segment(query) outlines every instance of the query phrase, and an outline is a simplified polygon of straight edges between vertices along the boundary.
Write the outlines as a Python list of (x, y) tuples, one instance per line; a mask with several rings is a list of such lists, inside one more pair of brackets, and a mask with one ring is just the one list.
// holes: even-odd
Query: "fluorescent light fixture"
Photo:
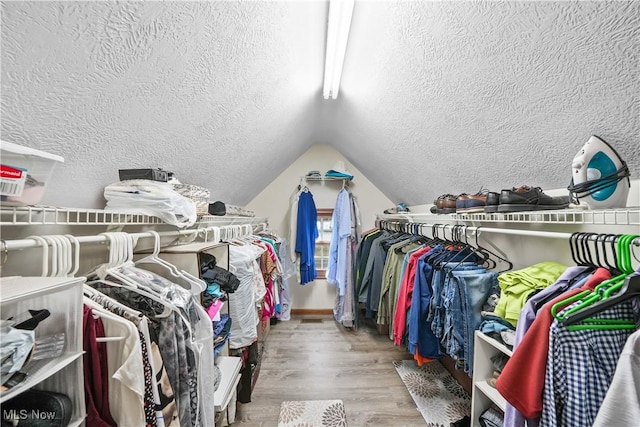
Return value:
[(325, 65), (323, 95), (324, 99), (337, 99), (348, 40), (355, 0), (329, 0), (329, 8), (326, 52)]

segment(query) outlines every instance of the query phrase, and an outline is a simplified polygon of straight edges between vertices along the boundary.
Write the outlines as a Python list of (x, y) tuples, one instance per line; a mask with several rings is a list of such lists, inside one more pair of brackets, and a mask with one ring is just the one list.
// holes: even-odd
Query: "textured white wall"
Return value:
[[(323, 174), (339, 160), (345, 161), (348, 171), (355, 176), (350, 186), (352, 192), (356, 197), (361, 211), (362, 231), (373, 228), (376, 214), (395, 205), (371, 183), (363, 174), (344, 158), (342, 154), (329, 145), (319, 144), (313, 145), (248, 204), (248, 208), (269, 218), (270, 227), (275, 230), (282, 236), (288, 236), (289, 232), (290, 198), (296, 191), (301, 178), (311, 170), (318, 170)], [(293, 309), (333, 309), (335, 301), (335, 287), (324, 280), (317, 280), (303, 286), (291, 279), (290, 284), (293, 300)], [(337, 195), (341, 188), (341, 181), (331, 181), (327, 182), (310, 182), (309, 186), (317, 208), (334, 208)]]

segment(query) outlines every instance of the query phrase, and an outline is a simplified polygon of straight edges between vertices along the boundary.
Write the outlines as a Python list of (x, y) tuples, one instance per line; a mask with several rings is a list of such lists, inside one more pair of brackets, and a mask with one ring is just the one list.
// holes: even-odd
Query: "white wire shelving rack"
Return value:
[[(560, 239), (571, 239), (572, 233), (566, 232), (527, 229), (527, 225), (539, 224), (552, 225), (588, 225), (631, 226), (634, 234), (640, 234), (640, 208), (636, 207), (631, 208), (587, 211), (579, 210), (549, 211), (485, 214), (446, 214), (440, 215), (428, 213), (414, 213), (380, 214), (376, 217), (378, 221), (383, 220), (393, 223), (421, 224), (425, 227), (439, 227), (444, 232), (455, 225), (463, 225), (465, 233), (480, 235), (484, 233), (513, 235)], [(499, 223), (499, 227), (488, 227), (483, 224)], [(511, 224), (522, 225), (522, 228), (505, 227)], [(634, 246), (640, 246), (640, 237), (634, 240)]]
[[(0, 206), (0, 226), (50, 225), (102, 225), (106, 226), (159, 225), (167, 224), (157, 217), (144, 214), (122, 212), (94, 209), (67, 208), (53, 207), (36, 207), (32, 206), (20, 207), (14, 207)], [(265, 217), (230, 216), (215, 216), (207, 215), (198, 218), (194, 227), (200, 227), (210, 225), (222, 226), (244, 224), (255, 225), (269, 222)]]
[(347, 186), (353, 181), (347, 178), (320, 176), (301, 176), (300, 179), (299, 189), (305, 187), (309, 183), (315, 183), (336, 182), (334, 181), (342, 182), (342, 187)]
[(389, 220), (397, 220), (407, 222), (430, 223), (474, 222), (487, 223), (516, 223), (539, 224), (565, 224), (588, 225), (640, 225), (640, 207), (630, 207), (622, 209), (588, 210), (577, 210), (572, 209), (560, 210), (539, 211), (504, 213), (498, 213), (444, 214), (440, 215), (428, 213), (414, 213), (382, 214), (378, 215), (378, 219)]
[(133, 225), (164, 224), (162, 220), (156, 217), (144, 214), (130, 213), (92, 209), (49, 207), (36, 207), (32, 206), (22, 207), (12, 207), (2, 206), (0, 209), (0, 223), (2, 226), (47, 225)]

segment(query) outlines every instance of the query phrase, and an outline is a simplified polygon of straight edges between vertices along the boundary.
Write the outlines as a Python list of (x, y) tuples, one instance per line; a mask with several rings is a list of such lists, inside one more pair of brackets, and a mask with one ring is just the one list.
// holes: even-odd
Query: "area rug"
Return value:
[(278, 427), (295, 427), (299, 426), (306, 427), (347, 427), (346, 414), (342, 400), (313, 400), (309, 401), (283, 401), (280, 408)]
[(416, 404), (428, 426), (448, 426), (452, 423), (460, 420), (466, 416), (470, 416), (471, 408), (471, 402), (470, 397), (444, 367), (438, 362), (427, 363), (420, 367), (412, 360), (404, 360), (400, 361), (393, 361), (393, 364)]

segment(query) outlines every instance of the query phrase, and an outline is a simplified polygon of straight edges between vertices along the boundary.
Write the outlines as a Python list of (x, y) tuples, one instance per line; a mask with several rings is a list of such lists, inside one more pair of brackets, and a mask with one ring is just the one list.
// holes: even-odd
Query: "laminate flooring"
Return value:
[(287, 322), (279, 322), (271, 327), (267, 337), (258, 380), (252, 394), (252, 403), (238, 404), (235, 425), (258, 427), (265, 426), (277, 426), (281, 401), (341, 399), (344, 403), (349, 427), (367, 426), (397, 427), (425, 426), (425, 422), (408, 391), (393, 366), (391, 361), (412, 358), (408, 352), (394, 346), (387, 336), (379, 335), (374, 328), (364, 326), (355, 331), (342, 327), (329, 316), (298, 316)]

